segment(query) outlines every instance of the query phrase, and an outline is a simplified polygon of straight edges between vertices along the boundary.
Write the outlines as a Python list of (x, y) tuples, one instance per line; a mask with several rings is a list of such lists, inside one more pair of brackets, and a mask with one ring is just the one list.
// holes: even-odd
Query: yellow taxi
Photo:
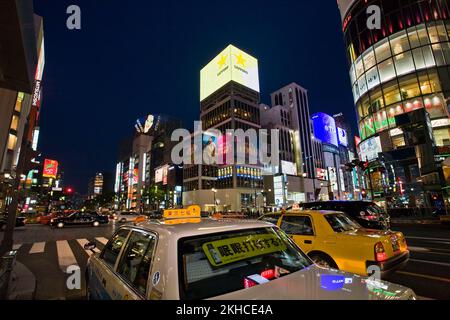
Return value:
[(359, 224), (341, 212), (323, 211), (299, 211), (295, 210), (284, 213), (274, 213), (263, 216), (259, 219), (276, 224), (291, 237), (295, 242), (316, 264), (361, 275), (370, 275), (378, 269), (370, 266), (378, 267), (381, 276), (404, 267), (409, 259), (409, 253), (404, 235), (400, 232), (374, 230), (362, 228)]
[[(189, 300), (193, 299), (244, 300), (290, 300), (299, 299), (331, 300), (417, 299), (412, 289), (395, 284), (348, 273), (340, 270), (333, 270), (319, 267), (305, 254), (299, 248), (288, 235), (272, 224), (263, 221), (202, 219), (199, 206), (192, 206), (185, 209), (172, 209), (164, 211), (164, 219), (146, 221), (138, 224), (127, 224), (120, 227), (101, 251), (91, 254), (86, 269), (87, 299), (140, 300)], [(95, 242), (85, 244), (85, 250), (94, 250)]]

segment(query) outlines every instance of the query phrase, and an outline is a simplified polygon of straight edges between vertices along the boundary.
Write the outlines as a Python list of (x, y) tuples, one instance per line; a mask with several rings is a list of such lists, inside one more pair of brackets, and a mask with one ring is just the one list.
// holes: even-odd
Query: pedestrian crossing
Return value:
[(34, 243), (29, 252), (31, 254), (40, 253), (44, 252), (45, 248), (45, 242), (36, 242), (38, 243)]
[(57, 261), (60, 270), (65, 273), (69, 266), (78, 265), (85, 265), (89, 257), (96, 253), (99, 253), (104, 246), (108, 241), (108, 239), (103, 237), (94, 238), (97, 247), (91, 250), (85, 250), (83, 246), (91, 241), (85, 238), (68, 240), (61, 240), (46, 242), (25, 243), (21, 244), (14, 244), (13, 249), (18, 251), (19, 259), (26, 260), (29, 258), (35, 258), (41, 256), (45, 256), (52, 261)]

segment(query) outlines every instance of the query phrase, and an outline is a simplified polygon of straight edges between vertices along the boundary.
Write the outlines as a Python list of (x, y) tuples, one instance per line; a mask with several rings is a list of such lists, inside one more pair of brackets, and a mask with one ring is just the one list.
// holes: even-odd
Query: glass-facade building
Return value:
[[(374, 198), (379, 197), (381, 201), (400, 202), (409, 206), (435, 206), (434, 200), (442, 202), (446, 197), (446, 184), (440, 163), (449, 154), (450, 140), (450, 126), (448, 106), (450, 95), (450, 0), (338, 0), (343, 22), (343, 29), (353, 95), (358, 118), (358, 125), (361, 142), (359, 150), (361, 160), (371, 162), (370, 169), (366, 173), (367, 178), (366, 187), (372, 191)], [(368, 14), (368, 8), (374, 4), (381, 9), (381, 29), (368, 28), (368, 19), (377, 18), (372, 10)], [(425, 132), (430, 132), (430, 140), (426, 138)]]

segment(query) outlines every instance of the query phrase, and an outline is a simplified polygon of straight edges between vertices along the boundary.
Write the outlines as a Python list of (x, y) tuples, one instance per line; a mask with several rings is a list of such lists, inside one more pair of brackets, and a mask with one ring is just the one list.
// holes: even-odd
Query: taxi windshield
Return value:
[(261, 228), (257, 229), (243, 230), (225, 233), (204, 235), (191, 238), (180, 239), (179, 244), (180, 294), (181, 299), (204, 299), (213, 297), (263, 284), (303, 269), (311, 265), (311, 261), (296, 247), (285, 233), (275, 228)]

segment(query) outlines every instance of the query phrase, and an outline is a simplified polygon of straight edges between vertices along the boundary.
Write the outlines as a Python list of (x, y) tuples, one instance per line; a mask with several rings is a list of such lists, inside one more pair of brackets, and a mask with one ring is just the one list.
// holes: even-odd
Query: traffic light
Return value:
[(73, 193), (73, 188), (69, 187), (67, 189), (66, 187), (65, 193), (69, 195)]

